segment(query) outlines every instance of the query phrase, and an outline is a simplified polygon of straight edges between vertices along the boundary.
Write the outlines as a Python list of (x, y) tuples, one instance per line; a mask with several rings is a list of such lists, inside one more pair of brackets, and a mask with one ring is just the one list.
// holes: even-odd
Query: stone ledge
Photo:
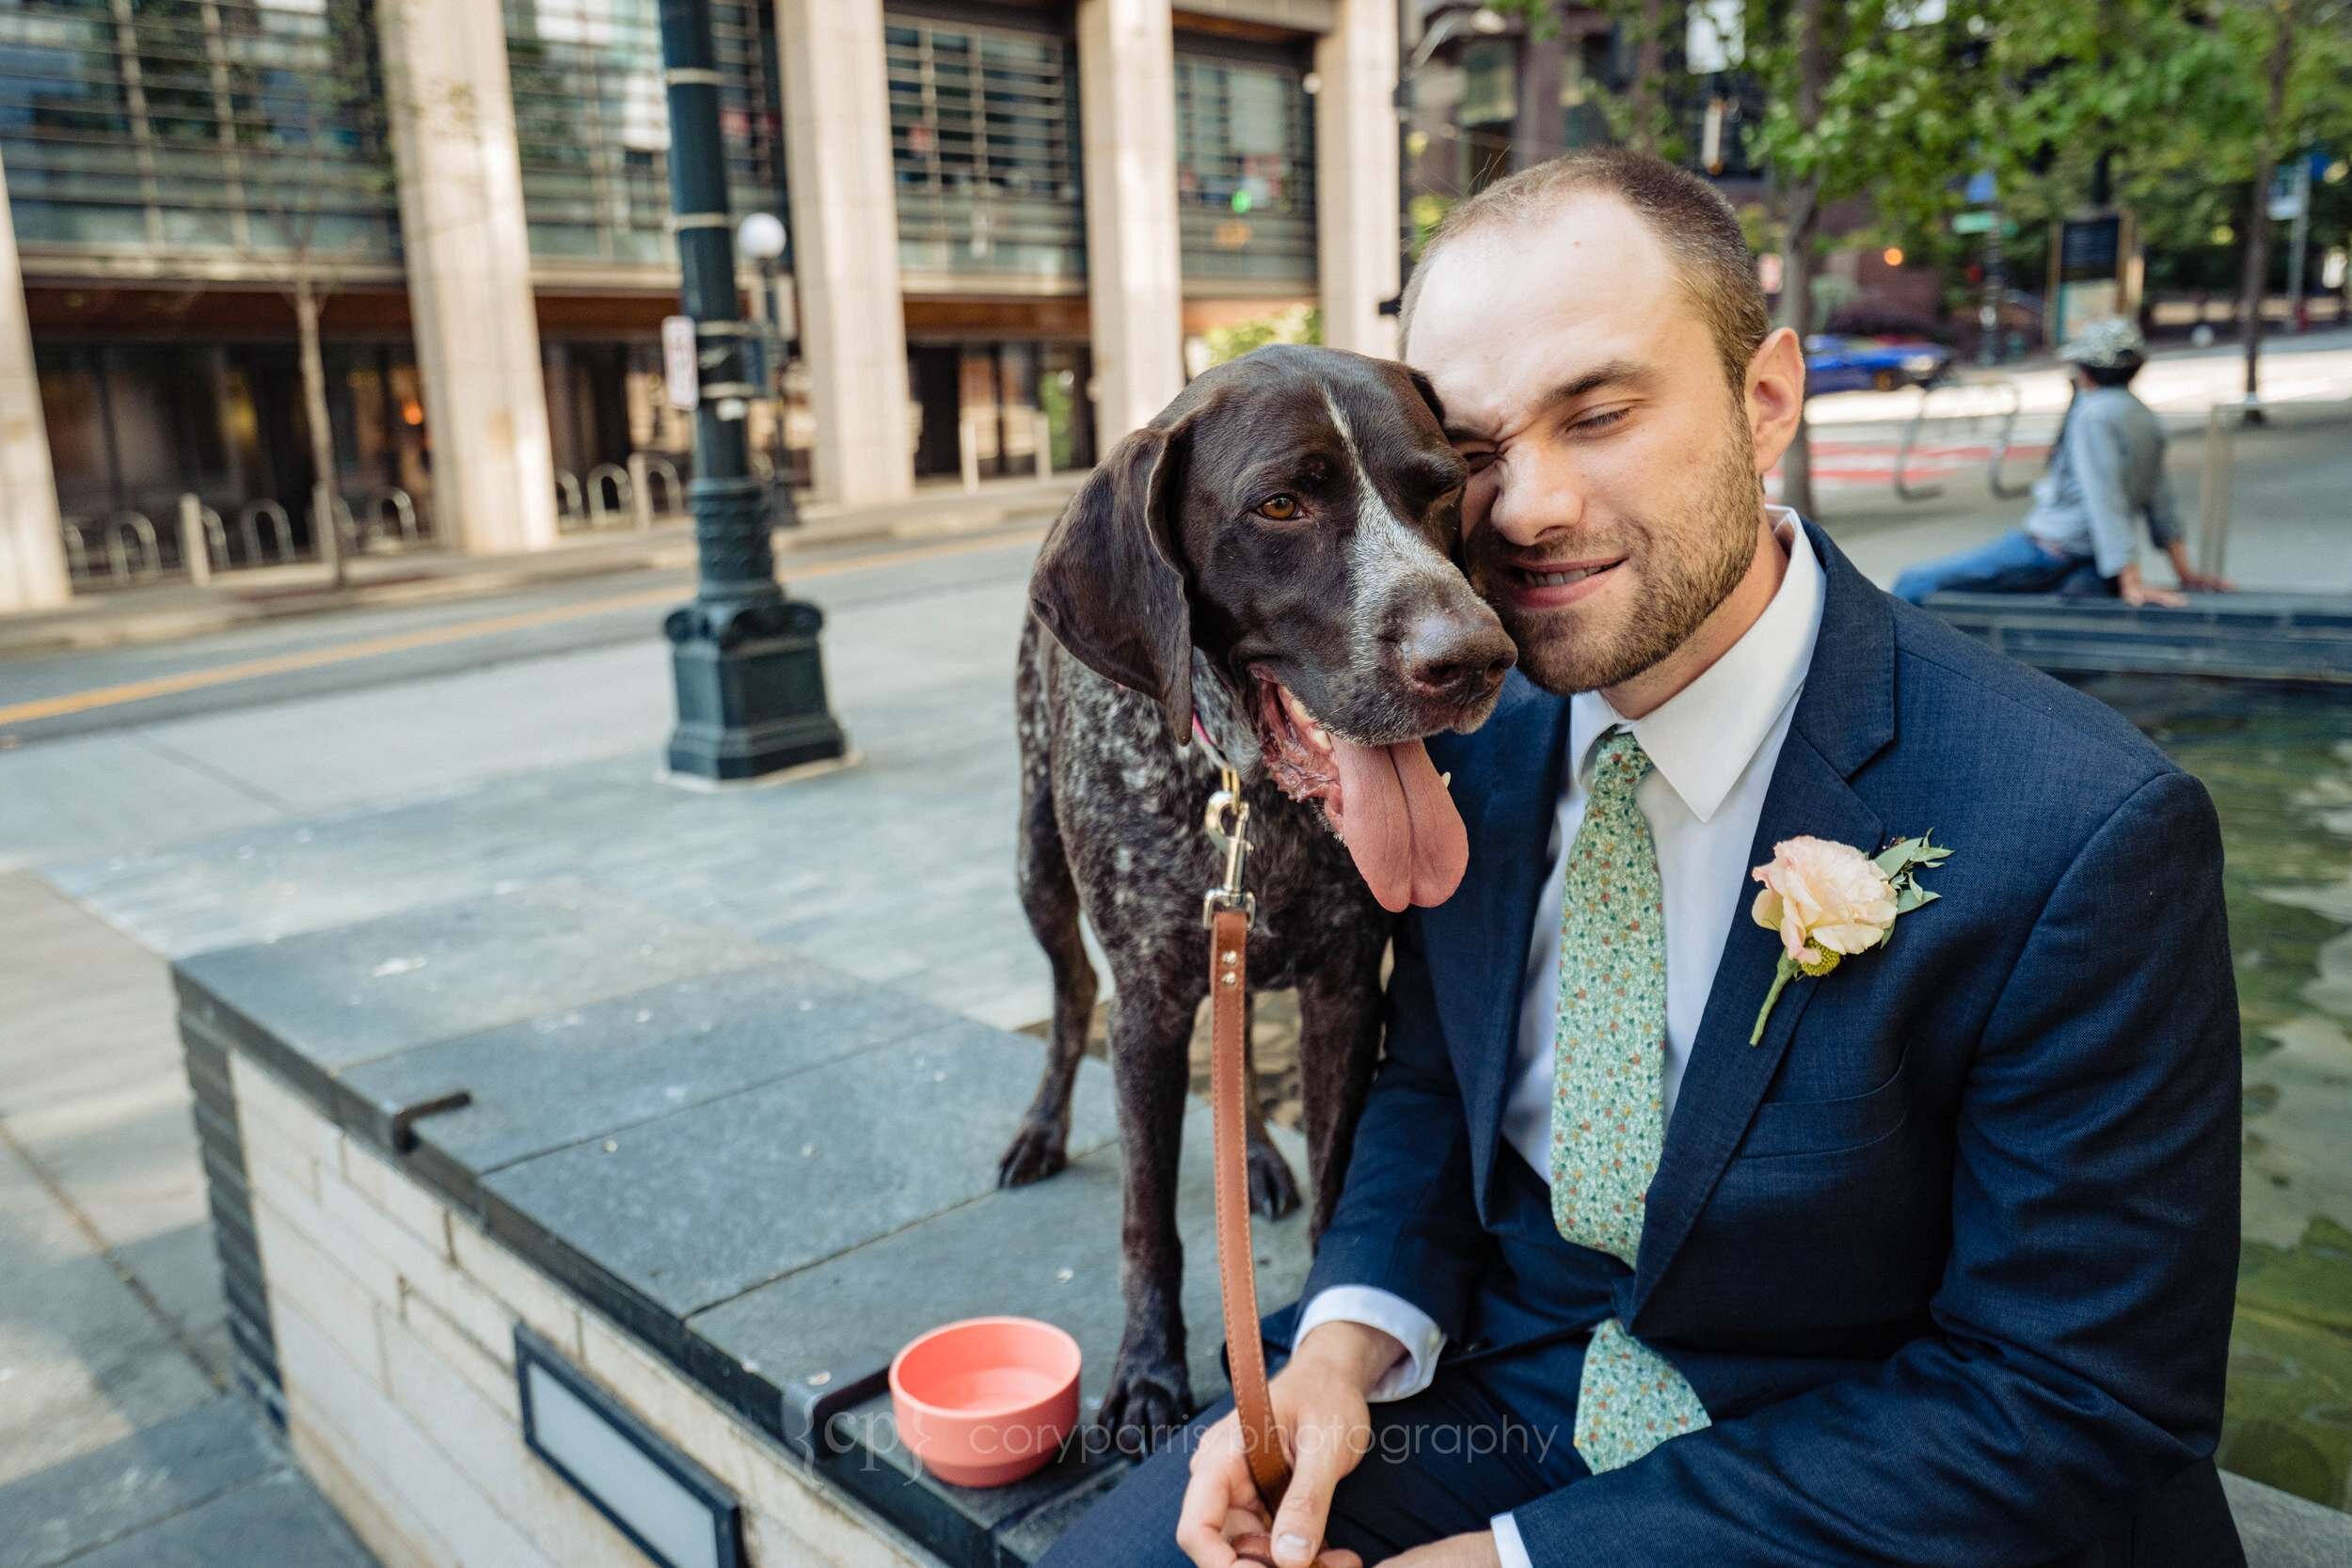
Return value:
[(2131, 607), (2112, 598), (2059, 595), (1940, 593), (1930, 596), (1923, 607), (2010, 657), (2056, 674), (2188, 673), (2255, 679), (2352, 684), (2352, 601), (2341, 596), (2251, 593), (2193, 595), (2188, 608)]
[[(604, 900), (594, 911), (562, 885), (529, 888), (190, 958), (176, 967), (183, 1035), (221, 1126), (212, 1176), (250, 1207), (252, 1240), (223, 1236), (224, 1269), (252, 1279), (241, 1309), (253, 1381), (282, 1388), (289, 1428), (389, 1525), (388, 1560), (457, 1551), (370, 1473), (367, 1422), (333, 1415), (305, 1376), (378, 1389), (428, 1370), (448, 1396), (399, 1417), (417, 1442), (437, 1443), (429, 1414), (466, 1408), (513, 1425), (512, 1325), (525, 1322), (741, 1494), (774, 1486), (779, 1464), (846, 1533), (898, 1542), (882, 1560), (1025, 1564), (1053, 1538), (1041, 1527), (1129, 1465), (1082, 1438), (1020, 1486), (978, 1491), (937, 1483), (914, 1465), (890, 1419), (884, 1372), (898, 1346), (933, 1323), (987, 1312), (1030, 1312), (1068, 1326), (1086, 1353), (1082, 1397), (1099, 1401), (1120, 1338), (1119, 1174), (1107, 1069), (1081, 1064), (1067, 1171), (1031, 1188), (998, 1191), (994, 1168), (1043, 1068), (1039, 1045), (781, 951)], [(1204, 1106), (1191, 1108), (1183, 1189), (1194, 1390), (1205, 1402), (1223, 1393)], [(1305, 1273), (1304, 1213), (1259, 1228), (1266, 1299), (1288, 1301)], [(746, 1532), (754, 1540), (814, 1528), (784, 1517)], [(410, 1119), (405, 1110), (463, 1091), (462, 1103)], [(1295, 1165), (1305, 1166), (1297, 1138), (1276, 1130)]]

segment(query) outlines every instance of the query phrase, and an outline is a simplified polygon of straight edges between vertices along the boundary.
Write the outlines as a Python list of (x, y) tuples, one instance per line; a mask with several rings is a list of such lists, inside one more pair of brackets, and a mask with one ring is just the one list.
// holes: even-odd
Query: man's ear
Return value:
[(1785, 325), (1771, 332), (1752, 357), (1746, 377), (1743, 403), (1750, 427), (1756, 471), (1760, 479), (1777, 462), (1793, 440), (1804, 399), (1805, 364), (1803, 350), (1795, 333)]
[(1193, 718), (1191, 623), (1185, 576), (1175, 552), (1168, 507), (1183, 438), (1179, 432), (1146, 426), (1120, 440), (1049, 531), (1031, 571), (1029, 606), (1064, 649), (1093, 672), (1158, 702), (1172, 736), (1180, 746), (1191, 738)]

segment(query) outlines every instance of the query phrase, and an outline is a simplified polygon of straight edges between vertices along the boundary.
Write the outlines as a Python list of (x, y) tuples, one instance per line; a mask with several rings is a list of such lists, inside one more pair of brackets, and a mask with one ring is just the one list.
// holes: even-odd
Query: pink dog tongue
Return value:
[(1384, 747), (1360, 747), (1333, 736), (1332, 748), (1342, 782), (1340, 826), (1344, 841), (1375, 897), (1392, 913), (1411, 905), (1433, 906), (1450, 897), (1461, 880), (1467, 865), (1467, 836), (1461, 818), (1419, 739)]

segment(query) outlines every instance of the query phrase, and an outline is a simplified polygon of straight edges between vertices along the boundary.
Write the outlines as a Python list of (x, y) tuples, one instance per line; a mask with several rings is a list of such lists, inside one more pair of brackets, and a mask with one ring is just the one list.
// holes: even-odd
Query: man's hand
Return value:
[(2119, 574), (2118, 584), (2120, 596), (2125, 604), (2135, 607), (2153, 606), (2167, 608), (2185, 608), (2188, 602), (2185, 594), (2154, 587), (2144, 582), (2137, 565), (2125, 565)]
[(2190, 563), (2185, 545), (2176, 540), (2166, 546), (2166, 551), (2183, 591), (2201, 593), (2227, 593), (2234, 591), (2234, 584), (2220, 576), (2198, 571)]
[[(1175, 1541), (1199, 1568), (1231, 1568), (1239, 1561), (1232, 1537), (1270, 1533), (1278, 1568), (1305, 1568), (1316, 1560), (1335, 1484), (1355, 1468), (1371, 1443), (1367, 1391), (1406, 1350), (1392, 1336), (1363, 1324), (1331, 1320), (1312, 1328), (1268, 1386), (1278, 1437), (1284, 1444), (1293, 1473), (1277, 1516), (1268, 1521), (1249, 1474), (1237, 1415), (1232, 1412), (1205, 1431), (1190, 1463), (1191, 1478), (1181, 1510)], [(1328, 1568), (1360, 1568), (1360, 1558), (1337, 1550), (1322, 1558)]]
[(1494, 1534), (1491, 1529), (1453, 1536), (1385, 1560), (1375, 1568), (1501, 1568), (1501, 1558)]

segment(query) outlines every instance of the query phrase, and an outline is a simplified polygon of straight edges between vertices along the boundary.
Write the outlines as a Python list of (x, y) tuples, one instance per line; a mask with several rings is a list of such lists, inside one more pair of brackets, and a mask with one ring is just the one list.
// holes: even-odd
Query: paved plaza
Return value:
[[(38, 1568), (119, 1549), (167, 1563), (191, 1530), (297, 1531), (317, 1562), (362, 1561), (357, 1549), (223, 1383), (222, 1307), (164, 969), (175, 958), (560, 879), (601, 898), (791, 951), (1000, 1027), (1030, 1027), (1048, 1014), (1047, 974), (1014, 900), (1010, 664), (1034, 529), (848, 564), (806, 588), (830, 614), (824, 647), (831, 690), (858, 758), (841, 771), (712, 797), (659, 782), (654, 763), (671, 724), (670, 661), (650, 605), (597, 609), (573, 636), (522, 627), (441, 644), (371, 680), (366, 666), (95, 709), (72, 730), (0, 740), (0, 942), (14, 958), (0, 984), (0, 1015), (29, 1023), (0, 1043), (0, 1205), (11, 1252), (36, 1260), (0, 1284), (0, 1370), (10, 1417), (0, 1424), (0, 1507), (47, 1531), (0, 1541), (0, 1568)], [(2344, 414), (2313, 406), (2241, 438), (2233, 572), (2246, 584), (2352, 589), (2352, 553), (2339, 549), (2352, 458)], [(359, 628), (331, 619), (240, 628), (201, 642), (0, 663), (0, 708), (93, 685), (335, 644)], [(1915, 509), (1881, 497), (1831, 509), (1833, 530), (1873, 577), (2008, 525), (2018, 514), (1958, 491)], [(464, 627), (462, 606), (401, 611), (400, 627)], [(2193, 505), (2197, 453), (2176, 446), (2175, 483)], [(675, 578), (629, 579), (628, 594), (655, 599)], [(569, 600), (627, 598), (572, 585)]]

